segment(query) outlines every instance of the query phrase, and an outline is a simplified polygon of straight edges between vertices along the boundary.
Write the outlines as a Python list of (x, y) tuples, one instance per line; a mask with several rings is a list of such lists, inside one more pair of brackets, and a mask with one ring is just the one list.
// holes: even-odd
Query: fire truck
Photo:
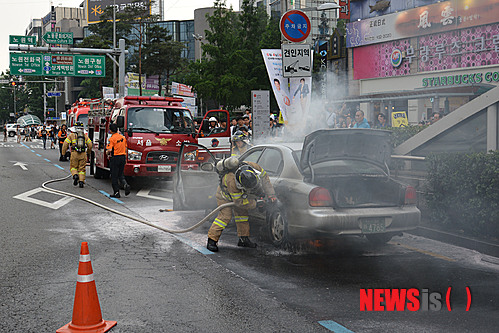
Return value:
[(99, 99), (84, 99), (80, 98), (79, 100), (72, 104), (70, 110), (68, 110), (67, 123), (68, 127), (72, 127), (78, 121), (82, 122), (86, 126), (88, 123), (88, 113), (91, 105), (99, 101)]
[[(88, 123), (88, 134), (93, 143), (93, 147), (90, 160), (90, 169), (96, 179), (109, 177), (109, 158), (105, 151), (110, 135), (109, 126), (112, 122), (117, 124), (121, 134), (125, 135), (128, 149), (124, 175), (128, 177), (171, 177), (175, 171), (177, 161), (180, 157), (186, 161), (192, 161), (192, 167), (201, 164), (204, 158), (199, 151), (186, 152), (183, 157), (179, 156), (180, 145), (184, 142), (197, 143), (200, 137), (207, 143), (207, 147), (220, 157), (230, 154), (230, 131), (229, 127), (201, 134), (202, 128), (196, 131), (190, 110), (181, 105), (183, 98), (152, 96), (128, 96), (114, 100), (108, 100), (102, 99), (90, 104)], [(229, 113), (224, 110), (212, 110), (204, 117), (217, 116), (229, 122)]]

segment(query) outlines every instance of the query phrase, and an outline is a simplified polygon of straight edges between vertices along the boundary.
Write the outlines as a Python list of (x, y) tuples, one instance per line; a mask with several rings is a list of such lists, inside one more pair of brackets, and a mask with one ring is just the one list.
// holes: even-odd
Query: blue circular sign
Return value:
[(285, 38), (292, 42), (300, 42), (305, 40), (309, 35), (311, 31), (311, 26), (310, 21), (308, 17), (304, 12), (297, 10), (290, 10), (284, 14), (281, 18), (280, 24), (280, 28), (281, 32)]

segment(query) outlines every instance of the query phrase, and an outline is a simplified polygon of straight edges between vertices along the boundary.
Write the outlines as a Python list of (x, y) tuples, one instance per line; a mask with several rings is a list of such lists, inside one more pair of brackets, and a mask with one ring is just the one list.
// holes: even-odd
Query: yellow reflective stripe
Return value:
[(260, 178), (264, 177), (266, 175), (266, 171), (262, 169), (262, 171), (260, 175)]
[(69, 143), (71, 142), (72, 141), (68, 139), (70, 138), (67, 138), (63, 141)]
[(244, 194), (241, 192), (237, 192), (235, 193), (229, 193), (232, 198), (234, 199), (238, 199)]
[(85, 174), (85, 171), (81, 171), (83, 172), (79, 172), (79, 174)]
[(70, 171), (75, 170), (77, 170), (77, 168), (73, 168), (75, 167), (71, 168), (70, 167)]
[(245, 222), (249, 220), (249, 216), (236, 216), (234, 217), (235, 221), (236, 222)]
[(227, 222), (226, 224), (224, 221), (217, 218), (216, 217), (215, 221), (219, 222), (225, 226), (227, 226)]
[(242, 201), (243, 205), (245, 205), (249, 204), (249, 200), (247, 199), (243, 199), (243, 203)]
[(222, 221), (221, 220), (217, 218), (217, 219), (214, 220), (213, 224), (215, 224), (219, 226), (223, 229), (226, 229), (224, 228), (228, 225)]
[(89, 139), (88, 138), (86, 142), (89, 143), (93, 142)]

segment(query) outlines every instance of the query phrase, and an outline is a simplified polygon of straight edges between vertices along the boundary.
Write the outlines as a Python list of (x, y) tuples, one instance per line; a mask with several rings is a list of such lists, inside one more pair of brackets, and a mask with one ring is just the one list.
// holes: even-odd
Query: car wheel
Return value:
[(9, 137), (13, 137), (15, 134), (15, 132), (9, 132), (8, 135)]
[(372, 243), (377, 245), (381, 245), (386, 243), (391, 240), (391, 239), (394, 235), (389, 233), (386, 233), (382, 234), (370, 234), (366, 235), (366, 238)]
[(269, 232), (270, 238), (275, 247), (283, 247), (289, 243), (288, 225), (287, 220), (284, 214), (281, 210), (276, 210), (269, 215)]

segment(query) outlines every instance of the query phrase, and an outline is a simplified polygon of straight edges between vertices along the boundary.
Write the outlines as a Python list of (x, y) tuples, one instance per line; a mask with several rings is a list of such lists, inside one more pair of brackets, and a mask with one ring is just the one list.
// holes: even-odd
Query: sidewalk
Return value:
[(491, 240), (486, 240), (460, 234), (454, 231), (450, 231), (430, 224), (429, 222), (422, 219), (421, 224), (418, 228), (407, 233), (428, 238), (450, 244), (458, 246), (477, 251), (490, 256), (499, 257), (499, 241)]

